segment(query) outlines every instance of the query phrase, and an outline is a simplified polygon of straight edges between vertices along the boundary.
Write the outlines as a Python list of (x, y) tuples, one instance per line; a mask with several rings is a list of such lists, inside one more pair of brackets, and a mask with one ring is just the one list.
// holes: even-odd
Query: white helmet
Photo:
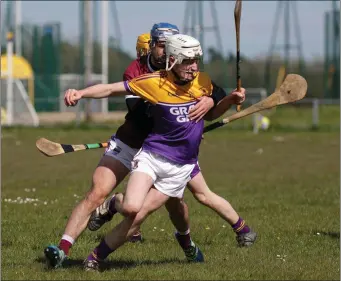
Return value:
[[(198, 40), (190, 36), (182, 34), (177, 34), (171, 36), (167, 38), (165, 47), (166, 57), (166, 71), (171, 70), (175, 64), (181, 64), (184, 59), (192, 59), (197, 58), (202, 56), (203, 54), (200, 43)], [(175, 59), (174, 63), (169, 67), (169, 59), (172, 55)]]

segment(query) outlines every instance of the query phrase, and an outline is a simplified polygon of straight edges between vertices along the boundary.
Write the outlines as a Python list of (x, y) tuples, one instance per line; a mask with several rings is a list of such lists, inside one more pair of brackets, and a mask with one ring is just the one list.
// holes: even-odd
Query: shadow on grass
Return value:
[[(164, 259), (157, 261), (145, 260), (141, 261), (125, 260), (106, 261), (101, 264), (101, 271), (105, 271), (113, 269), (122, 269), (133, 268), (138, 266), (147, 265), (151, 265), (174, 264), (181, 264), (188, 263), (184, 260), (176, 259)], [(84, 260), (76, 259), (69, 259), (63, 264), (63, 268), (67, 269), (68, 268), (83, 268), (83, 264)], [(43, 257), (39, 257), (35, 259), (35, 262), (40, 263), (46, 265), (46, 269), (48, 269), (46, 262), (46, 259)]]
[(340, 239), (340, 232), (328, 232), (315, 230), (314, 232), (313, 230), (313, 234), (316, 235), (318, 232), (319, 234), (319, 235), (323, 236), (327, 236), (334, 239)]

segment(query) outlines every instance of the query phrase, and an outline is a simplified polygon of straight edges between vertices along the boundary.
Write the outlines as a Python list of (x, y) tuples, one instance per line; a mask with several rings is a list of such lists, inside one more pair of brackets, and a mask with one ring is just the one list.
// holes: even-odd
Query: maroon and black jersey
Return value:
[[(129, 146), (133, 148), (141, 148), (145, 139), (152, 130), (153, 123), (152, 119), (147, 114), (149, 103), (145, 101), (139, 97), (132, 95), (128, 95), (125, 97), (128, 110), (128, 112), (125, 117), (125, 121), (118, 129), (116, 133), (116, 137)], [(135, 60), (128, 66), (123, 75), (123, 80), (125, 81), (130, 80), (143, 74), (151, 73), (158, 70), (151, 67), (149, 57), (142, 57)]]
[[(133, 95), (126, 95), (126, 101), (128, 112), (125, 117), (125, 121), (118, 129), (116, 133), (116, 137), (129, 146), (137, 149), (141, 148), (144, 141), (152, 130), (153, 124), (152, 118), (148, 114), (149, 103), (138, 97)], [(143, 74), (151, 73), (160, 69), (153, 68), (150, 62), (150, 55), (147, 57), (142, 57), (133, 61), (127, 68), (123, 75), (123, 81), (130, 80)], [(213, 88), (211, 97), (213, 98), (215, 105), (226, 96), (226, 92), (221, 88), (217, 86), (213, 81), (212, 83)]]

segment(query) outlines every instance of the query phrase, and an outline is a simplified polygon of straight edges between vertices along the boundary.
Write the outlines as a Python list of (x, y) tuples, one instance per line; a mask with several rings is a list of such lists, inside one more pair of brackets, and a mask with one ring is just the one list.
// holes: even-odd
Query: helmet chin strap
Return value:
[(169, 57), (166, 57), (166, 71), (170, 71), (178, 61), (178, 59), (176, 58), (171, 66), (169, 68)]

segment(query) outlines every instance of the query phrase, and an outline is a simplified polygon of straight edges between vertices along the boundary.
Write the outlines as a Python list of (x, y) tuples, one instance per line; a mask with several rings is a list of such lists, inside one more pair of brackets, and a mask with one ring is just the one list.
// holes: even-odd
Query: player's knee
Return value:
[(122, 207), (122, 211), (124, 215), (125, 216), (132, 217), (136, 217), (140, 210), (140, 206), (139, 206), (136, 204), (131, 203), (123, 202)]
[(103, 189), (99, 187), (101, 186), (94, 185), (88, 193), (86, 197), (86, 201), (92, 205), (97, 207), (102, 204), (108, 195), (108, 193)]
[(194, 193), (194, 196), (197, 201), (202, 204), (206, 206), (210, 206), (210, 202), (209, 198), (210, 198), (209, 194), (205, 193)]

